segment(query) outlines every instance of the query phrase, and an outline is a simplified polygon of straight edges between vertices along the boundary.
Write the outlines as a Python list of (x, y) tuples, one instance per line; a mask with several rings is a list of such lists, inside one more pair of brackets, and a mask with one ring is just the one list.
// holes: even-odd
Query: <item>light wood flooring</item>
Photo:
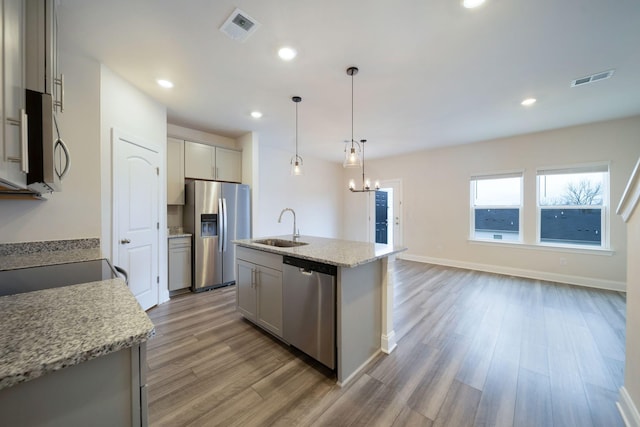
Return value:
[(286, 346), (249, 323), (235, 312), (235, 286), (177, 297), (149, 312), (158, 333), (148, 344), (149, 417), (151, 426), (536, 426), (550, 427), (624, 426), (615, 405), (623, 381), (625, 318), (625, 294), (404, 261), (390, 263), (395, 282), (395, 327), (399, 347), (390, 355), (382, 355), (370, 363), (361, 375), (340, 389), (331, 374), (301, 353)]

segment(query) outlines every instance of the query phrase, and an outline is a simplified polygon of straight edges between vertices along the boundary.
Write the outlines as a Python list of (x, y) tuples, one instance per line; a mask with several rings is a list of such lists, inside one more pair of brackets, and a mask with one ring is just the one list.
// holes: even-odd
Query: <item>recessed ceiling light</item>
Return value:
[(473, 8), (475, 8), (481, 5), (486, 1), (484, 0), (463, 0), (463, 6), (470, 9)]
[(289, 61), (295, 58), (297, 54), (296, 50), (290, 47), (283, 47), (279, 49), (278, 54), (281, 59), (287, 61)]
[(521, 103), (521, 105), (526, 106), (530, 106), (534, 104), (537, 100), (534, 98), (526, 98), (528, 99), (524, 99)]
[(164, 88), (173, 88), (174, 86), (174, 85), (171, 81), (163, 79), (158, 79), (157, 81), (158, 85), (159, 85)]
[(251, 115), (252, 117), (257, 119), (262, 117), (263, 114), (261, 112), (257, 111), (253, 111), (252, 113), (251, 111)]

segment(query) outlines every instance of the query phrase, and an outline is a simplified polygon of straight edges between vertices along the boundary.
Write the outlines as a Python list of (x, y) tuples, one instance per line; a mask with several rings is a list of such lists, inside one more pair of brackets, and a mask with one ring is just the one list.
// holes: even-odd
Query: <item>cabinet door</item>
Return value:
[(187, 288), (191, 286), (191, 247), (181, 247), (179, 248), (174, 248), (169, 250), (169, 290), (172, 291)]
[(221, 181), (236, 182), (240, 183), (242, 180), (242, 168), (241, 164), (242, 158), (242, 152), (216, 147), (216, 179)]
[(211, 180), (215, 180), (215, 147), (203, 144), (185, 141), (185, 177), (189, 178)]
[(185, 201), (184, 160), (184, 141), (172, 138), (167, 138), (167, 204), (172, 205), (184, 205)]
[(283, 313), (282, 300), (282, 272), (277, 270), (263, 267), (259, 267), (257, 282), (257, 324), (282, 338)]
[(249, 320), (256, 321), (256, 296), (255, 283), (256, 267), (254, 264), (241, 260), (236, 260), (236, 305), (239, 312)]
[(26, 148), (26, 136), (22, 130), (25, 118), (24, 111), (25, 104), (24, 81), (24, 65), (25, 61), (24, 36), (25, 8), (23, 0), (3, 0), (4, 7), (2, 19), (3, 33), (2, 37), (3, 57), (2, 93), (0, 95), (4, 100), (2, 108), (2, 144), (2, 156), (0, 160), (0, 179), (16, 187), (22, 188), (26, 187), (26, 167), (22, 164), (23, 154), (22, 148)]

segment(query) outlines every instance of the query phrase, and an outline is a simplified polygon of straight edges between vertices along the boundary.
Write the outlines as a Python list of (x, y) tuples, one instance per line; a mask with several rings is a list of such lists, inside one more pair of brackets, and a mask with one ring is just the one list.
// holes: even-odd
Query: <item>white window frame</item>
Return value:
[[(470, 200), (469, 221), (470, 225), (469, 232), (469, 240), (476, 242), (488, 242), (500, 244), (522, 244), (524, 236), (523, 229), (524, 207), (524, 170), (515, 170), (513, 171), (475, 174), (471, 176), (469, 181), (470, 185)], [(475, 211), (477, 208), (490, 209), (518, 209), (519, 216), (518, 240), (483, 239), (475, 237)], [(505, 178), (520, 178), (520, 201), (519, 205), (475, 205), (476, 186), (476, 182), (480, 180), (499, 179)]]
[[(610, 223), (609, 219), (610, 203), (610, 162), (598, 162), (592, 163), (545, 167), (537, 169), (536, 174), (536, 245), (543, 246), (598, 251), (610, 249)], [(541, 217), (542, 209), (559, 208), (568, 210), (573, 209), (601, 209), (601, 243), (599, 246), (586, 244), (579, 244), (547, 242), (541, 242)], [(589, 173), (587, 172), (606, 172), (603, 183), (602, 205), (540, 205), (540, 175)]]

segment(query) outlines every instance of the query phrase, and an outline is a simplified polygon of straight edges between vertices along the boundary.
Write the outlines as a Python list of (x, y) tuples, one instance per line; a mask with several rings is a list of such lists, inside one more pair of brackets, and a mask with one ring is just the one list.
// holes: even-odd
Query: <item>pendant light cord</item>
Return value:
[(295, 145), (295, 149), (296, 163), (298, 160), (298, 102), (296, 102), (296, 126)]

